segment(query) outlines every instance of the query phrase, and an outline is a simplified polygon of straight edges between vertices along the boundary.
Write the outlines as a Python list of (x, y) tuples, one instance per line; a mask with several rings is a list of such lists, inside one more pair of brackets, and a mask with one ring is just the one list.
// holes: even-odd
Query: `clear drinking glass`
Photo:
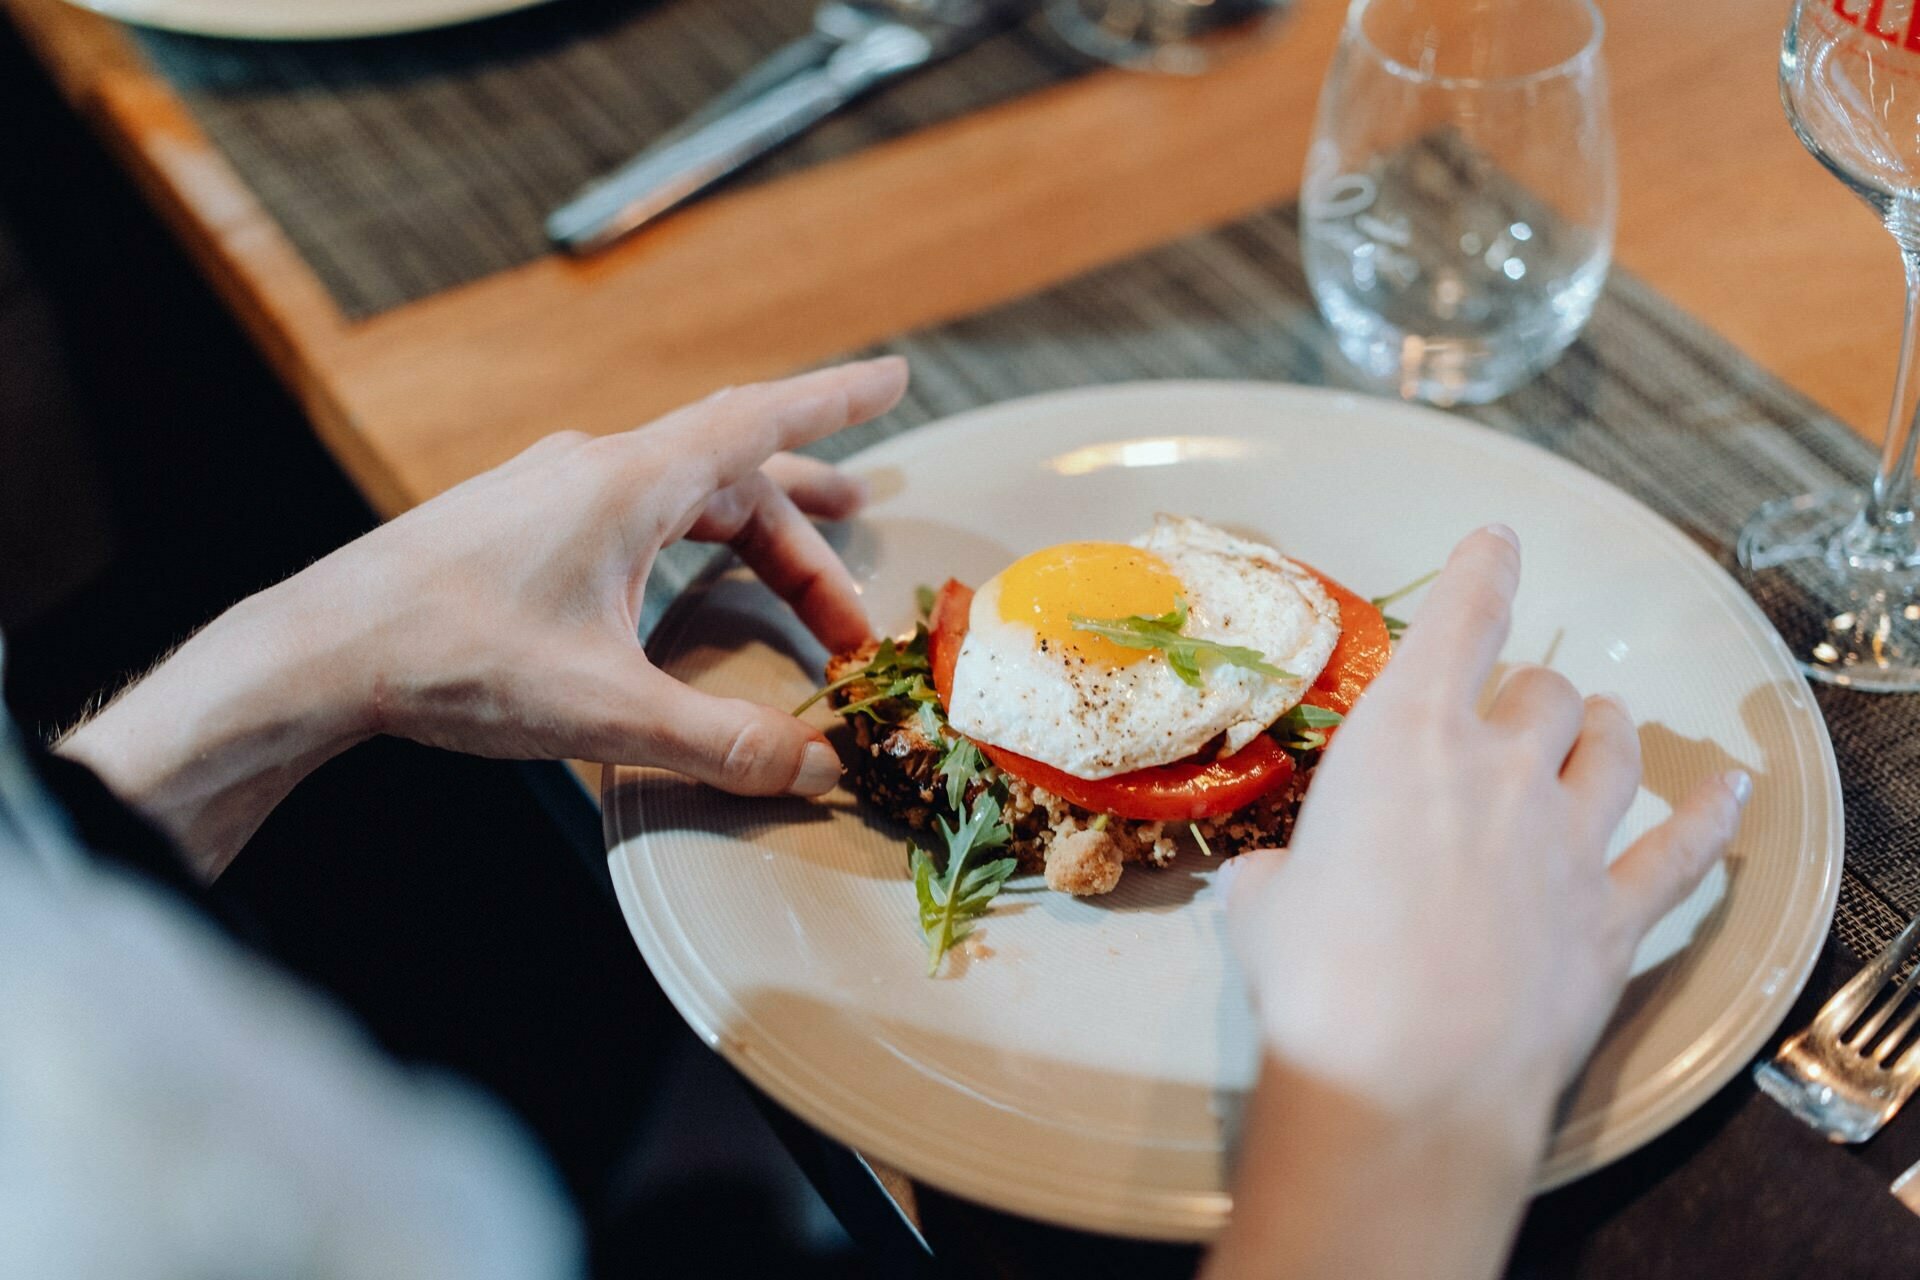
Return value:
[(1920, 551), (1914, 526), (1915, 413), (1920, 407), (1920, 357), (1915, 335), (1920, 323), (1920, 25), (1911, 0), (1800, 0), (1787, 23), (1780, 66), (1780, 88), (1788, 119), (1804, 146), (1873, 209), (1893, 236), (1904, 264), (1907, 300), (1899, 366), (1880, 467), (1869, 488), (1811, 494), (1769, 503), (1742, 530), (1737, 550), (1741, 574), (1810, 677), (1876, 692), (1920, 690)]
[(1322, 93), (1302, 190), (1301, 235), (1307, 276), (1317, 303), (1346, 357), (1367, 376), (1403, 396), (1441, 404), (1485, 402), (1510, 390), (1551, 364), (1585, 326), (1604, 281), (1610, 258), (1616, 205), (1615, 165), (1601, 46), (1603, 21), (1590, 0), (1354, 0)]

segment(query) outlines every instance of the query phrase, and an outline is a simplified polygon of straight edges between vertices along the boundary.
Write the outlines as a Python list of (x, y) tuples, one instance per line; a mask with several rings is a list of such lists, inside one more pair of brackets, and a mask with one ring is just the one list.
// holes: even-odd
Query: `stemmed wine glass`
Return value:
[(1781, 92), (1788, 119), (1804, 146), (1876, 212), (1897, 243), (1905, 272), (1907, 301), (1900, 360), (1880, 467), (1869, 489), (1818, 493), (1768, 503), (1742, 529), (1737, 551), (1741, 574), (1812, 678), (1871, 691), (1920, 691), (1920, 544), (1914, 510), (1916, 411), (1920, 411), (1920, 38), (1920, 7), (1912, 0), (1797, 0), (1785, 31), (1780, 67)]

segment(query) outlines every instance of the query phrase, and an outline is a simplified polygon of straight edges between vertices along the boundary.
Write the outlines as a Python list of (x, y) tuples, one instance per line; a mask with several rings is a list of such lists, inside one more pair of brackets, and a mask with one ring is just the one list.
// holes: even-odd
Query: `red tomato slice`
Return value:
[(1380, 609), (1315, 568), (1302, 565), (1316, 576), (1340, 608), (1342, 632), (1326, 666), (1302, 702), (1348, 715), (1366, 687), (1380, 674), (1391, 654), (1392, 641)]
[[(1081, 779), (1050, 766), (987, 743), (978, 743), (985, 755), (999, 768), (1089, 811), (1144, 821), (1188, 821), (1231, 813), (1289, 784), (1295, 769), (1292, 756), (1264, 734), (1228, 758), (1202, 761), (1197, 759), (1143, 769), (1096, 780)], [(966, 633), (973, 590), (950, 579), (939, 593), (930, 619), (929, 654), (935, 687), (944, 705), (949, 703), (960, 649)]]
[(950, 578), (939, 591), (929, 617), (928, 653), (934, 684), (943, 707), (949, 704), (960, 648), (968, 629), (970, 608), (974, 594), (973, 589)]

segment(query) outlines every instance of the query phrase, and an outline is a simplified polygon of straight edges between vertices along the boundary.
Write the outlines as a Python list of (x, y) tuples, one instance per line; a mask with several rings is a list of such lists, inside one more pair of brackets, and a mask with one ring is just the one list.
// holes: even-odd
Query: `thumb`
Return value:
[(636, 688), (632, 744), (625, 762), (667, 768), (738, 795), (821, 795), (833, 790), (843, 771), (837, 753), (818, 731), (783, 711), (744, 700), (720, 697), (697, 691), (648, 665)]

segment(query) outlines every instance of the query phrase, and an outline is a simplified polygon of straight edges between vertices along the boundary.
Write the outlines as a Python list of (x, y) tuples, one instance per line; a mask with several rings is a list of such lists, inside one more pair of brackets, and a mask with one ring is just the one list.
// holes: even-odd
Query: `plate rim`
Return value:
[[(179, 34), (267, 42), (289, 42), (371, 38), (456, 26), (554, 2), (550, 0), (467, 0), (461, 5), (441, 8), (437, 17), (399, 17), (341, 22), (304, 21), (309, 6), (262, 8), (239, 1), (232, 5), (232, 17), (207, 20), (170, 16), (166, 10), (179, 7), (166, 0), (66, 0), (76, 6), (127, 25)], [(266, 21), (254, 20), (264, 14)]]
[[(1609, 1124), (1580, 1146), (1550, 1155), (1537, 1172), (1534, 1192), (1544, 1192), (1610, 1164), (1665, 1132), (1717, 1093), (1767, 1041), (1804, 986), (1823, 947), (1836, 908), (1845, 851), (1844, 799), (1830, 733), (1803, 675), (1756, 604), (1698, 544), (1647, 504), (1597, 474), (1540, 446), (1469, 419), (1403, 401), (1335, 388), (1239, 379), (1153, 379), (1060, 389), (975, 406), (875, 442), (839, 461), (854, 464), (902, 440), (922, 438), (929, 429), (980, 428), (996, 417), (1065, 402), (1148, 395), (1251, 395), (1339, 406), (1343, 412), (1378, 410), (1412, 430), (1461, 432), (1482, 446), (1545, 468), (1636, 517), (1679, 552), (1728, 607), (1751, 623), (1749, 640), (1770, 653), (1799, 685), (1804, 698), (1792, 707), (1810, 728), (1821, 766), (1809, 770), (1825, 785), (1827, 858), (1816, 867), (1810, 858), (1798, 877), (1817, 876), (1817, 906), (1796, 931), (1787, 915), (1775, 936), (1791, 935), (1790, 957), (1766, 1000), (1718, 1037), (1713, 1050), (1694, 1059), (1682, 1080), (1626, 1124)], [(734, 1003), (716, 981), (716, 1000), (697, 990), (648, 917), (631, 859), (619, 856), (622, 845), (642, 831), (624, 832), (615, 790), (644, 771), (629, 765), (602, 769), (602, 824), (617, 897), (628, 926), (663, 990), (702, 1040), (782, 1105), (831, 1136), (935, 1186), (1002, 1210), (1082, 1229), (1141, 1239), (1199, 1242), (1216, 1236), (1231, 1212), (1231, 1193), (1137, 1189), (1130, 1203), (1088, 1206), (1085, 1198), (1023, 1186), (1011, 1197), (1007, 1183), (931, 1165), (895, 1142), (891, 1133), (871, 1130), (820, 1100), (792, 1072), (760, 1050), (748, 1052), (722, 1031), (723, 1005)], [(667, 616), (649, 641), (649, 650), (672, 637)], [(709, 579), (705, 573), (687, 587), (688, 592)]]

